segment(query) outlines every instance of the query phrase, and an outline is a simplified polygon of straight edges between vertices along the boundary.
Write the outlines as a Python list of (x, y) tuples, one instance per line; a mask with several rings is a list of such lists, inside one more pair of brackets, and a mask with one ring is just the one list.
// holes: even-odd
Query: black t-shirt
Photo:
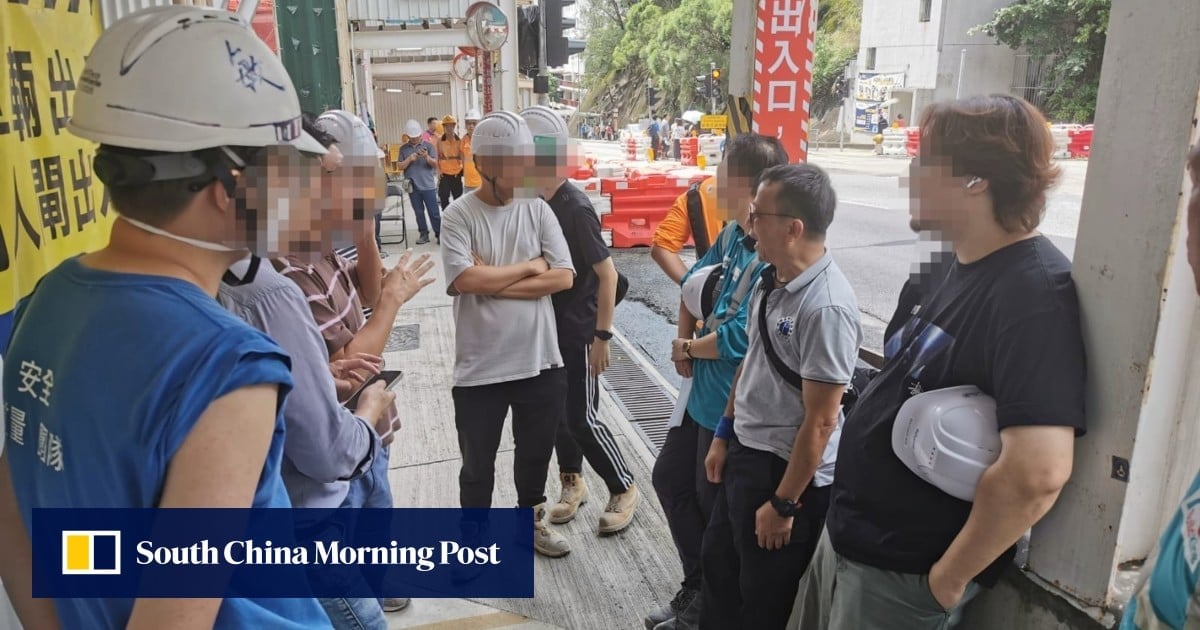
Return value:
[(565, 182), (551, 198), (547, 200), (562, 228), (576, 272), (573, 288), (553, 294), (552, 299), (555, 311), (559, 342), (560, 346), (580, 345), (591, 343), (596, 329), (598, 278), (592, 266), (610, 257), (610, 253), (602, 238), (600, 222), (590, 200), (585, 193), (569, 182)]
[[(968, 519), (972, 504), (948, 495), (915, 475), (893, 454), (892, 427), (902, 402), (919, 392), (970, 384), (996, 399), (999, 428), (1026, 425), (1071, 426), (1081, 436), (1085, 429), (1084, 405), (1085, 361), (1078, 301), (1067, 258), (1045, 237), (1040, 236), (1017, 242), (971, 264), (959, 264), (953, 255), (944, 256), (926, 273), (910, 278), (901, 292), (898, 308), (886, 331), (885, 366), (863, 392), (842, 431), (827, 523), (835, 551), (849, 559), (889, 571), (925, 574), (944, 553)], [(1010, 549), (975, 579), (981, 584), (992, 587), (1016, 550)]]

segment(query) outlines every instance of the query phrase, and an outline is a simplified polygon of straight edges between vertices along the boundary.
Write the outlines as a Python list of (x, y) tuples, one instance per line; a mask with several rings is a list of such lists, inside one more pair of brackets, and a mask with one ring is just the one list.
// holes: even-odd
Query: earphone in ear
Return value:
[(967, 183), (966, 188), (970, 189), (974, 187), (983, 181), (980, 177), (972, 177), (972, 179)]

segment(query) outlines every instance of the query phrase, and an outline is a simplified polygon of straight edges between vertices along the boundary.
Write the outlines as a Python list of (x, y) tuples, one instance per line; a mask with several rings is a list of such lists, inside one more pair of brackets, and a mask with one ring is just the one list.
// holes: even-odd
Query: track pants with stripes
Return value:
[(559, 346), (567, 373), (568, 385), (565, 413), (556, 437), (556, 452), (561, 473), (581, 473), (584, 458), (604, 481), (610, 492), (615, 495), (625, 492), (634, 480), (615, 439), (608, 427), (598, 417), (599, 393), (598, 378), (590, 373), (588, 362), (590, 344)]

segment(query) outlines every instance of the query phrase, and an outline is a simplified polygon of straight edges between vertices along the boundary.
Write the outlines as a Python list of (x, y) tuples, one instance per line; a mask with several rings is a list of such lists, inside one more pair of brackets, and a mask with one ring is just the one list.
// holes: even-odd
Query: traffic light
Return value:
[(719, 68), (713, 68), (710, 72), (710, 80), (709, 97), (714, 99), (721, 100), (721, 91), (720, 87), (721, 71)]
[(711, 97), (713, 85), (711, 75), (698, 75), (694, 77), (697, 83), (695, 90), (696, 94), (700, 97), (707, 99)]
[(556, 67), (566, 65), (571, 55), (582, 53), (586, 45), (585, 41), (564, 37), (564, 31), (575, 28), (576, 19), (563, 17), (563, 7), (575, 4), (575, 0), (539, 0), (544, 2), (546, 42), (546, 62), (548, 67)]
[(658, 106), (661, 100), (657, 89), (653, 87), (647, 87), (647, 105), (652, 110)]
[(518, 65), (521, 73), (531, 77), (536, 76), (538, 71), (539, 39), (541, 35), (541, 29), (539, 12), (537, 6), (527, 6), (518, 8), (518, 23), (517, 27), (518, 49)]

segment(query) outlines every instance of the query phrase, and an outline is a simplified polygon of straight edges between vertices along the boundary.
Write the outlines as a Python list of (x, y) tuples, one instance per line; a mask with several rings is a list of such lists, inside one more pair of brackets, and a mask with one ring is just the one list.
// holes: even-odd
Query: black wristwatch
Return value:
[(785, 518), (794, 517), (799, 513), (800, 507), (799, 503), (791, 500), (782, 498), (774, 494), (770, 500), (771, 505), (780, 516)]
[(595, 338), (606, 341), (612, 340), (613, 335), (611, 331), (596, 329), (594, 333)]

